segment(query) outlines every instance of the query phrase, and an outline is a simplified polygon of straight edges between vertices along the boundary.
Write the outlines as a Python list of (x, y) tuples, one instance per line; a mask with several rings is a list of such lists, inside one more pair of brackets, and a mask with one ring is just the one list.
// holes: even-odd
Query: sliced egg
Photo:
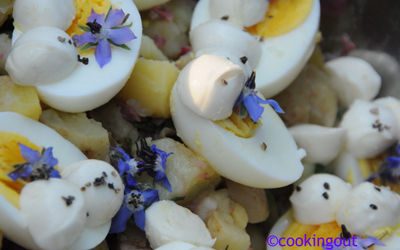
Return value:
[[(1, 150), (13, 149), (10, 147), (3, 147), (2, 142), (10, 142), (28, 144), (30, 147), (39, 149), (42, 147), (52, 147), (53, 151), (54, 157), (58, 159), (58, 169), (62, 171), (67, 170), (70, 164), (82, 161), (87, 159), (85, 155), (76, 147), (52, 129), (38, 122), (12, 112), (0, 112), (0, 161), (5, 160), (13, 162), (18, 161), (17, 153), (8, 151), (6, 158), (1, 154)], [(28, 228), (28, 223), (26, 217), (14, 204), (9, 201), (7, 196), (0, 195), (0, 224), (3, 232), (6, 237), (24, 247), (30, 249), (39, 249), (38, 245), (34, 241)], [(90, 249), (102, 242), (107, 235), (112, 222), (108, 222), (103, 225), (91, 228), (85, 227), (79, 236), (70, 248), (72, 250), (83, 250)], [(0, 167), (0, 182), (5, 178), (2, 176), (7, 174)], [(6, 185), (10, 184), (7, 181)]]
[(297, 147), (293, 139), (278, 115), (270, 107), (266, 107), (259, 126), (256, 130), (254, 136), (247, 138), (239, 137), (218, 125), (212, 121), (197, 115), (183, 104), (177, 92), (178, 81), (173, 89), (171, 99), (171, 114), (179, 136), (191, 149), (204, 157), (217, 172), (227, 178), (247, 186), (259, 188), (275, 188), (288, 185), (299, 179), (303, 171), (303, 167), (300, 160)]
[[(133, 70), (139, 51), (141, 45), (142, 27), (140, 15), (135, 5), (132, 0), (112, 0), (111, 3), (114, 8), (122, 9), (129, 17), (126, 24), (132, 23), (131, 29), (137, 38), (125, 44), (131, 49), (127, 50), (112, 46), (112, 60), (101, 69), (95, 59), (94, 53), (81, 55), (89, 59), (89, 64), (85, 65), (80, 62), (71, 73), (63, 79), (43, 85), (37, 87), (38, 92), (41, 100), (48, 105), (59, 110), (67, 112), (84, 112), (100, 106), (106, 103), (120, 91), (129, 78)], [(18, 40), (17, 36), (21, 35), (21, 30), (15, 29), (13, 36), (14, 41)], [(46, 6), (38, 6), (43, 9)], [(53, 55), (49, 54), (49, 57)]]
[[(319, 0), (278, 0), (271, 1), (268, 8), (269, 10), (265, 16), (264, 21), (258, 23), (259, 27), (255, 26), (249, 29), (257, 37), (267, 35), (260, 42), (262, 49), (261, 57), (256, 69), (258, 89), (262, 92), (265, 97), (270, 97), (275, 95), (287, 87), (298, 75), (311, 55), (316, 43), (316, 39), (319, 26), (320, 12), (320, 5)], [(192, 19), (191, 30), (212, 19), (212, 16), (209, 9), (212, 0), (200, 0), (195, 9)]]

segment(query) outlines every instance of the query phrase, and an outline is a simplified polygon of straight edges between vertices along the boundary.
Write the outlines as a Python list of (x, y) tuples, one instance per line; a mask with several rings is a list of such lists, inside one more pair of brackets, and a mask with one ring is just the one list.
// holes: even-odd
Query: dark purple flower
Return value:
[(126, 14), (120, 9), (113, 9), (111, 7), (106, 15), (97, 13), (93, 10), (87, 21), (86, 26), (80, 27), (86, 32), (81, 35), (75, 35), (73, 39), (77, 46), (85, 49), (95, 47), (95, 57), (97, 62), (101, 68), (110, 62), (112, 58), (111, 45), (112, 45), (126, 49), (130, 48), (125, 44), (137, 38), (136, 37), (129, 26), (125, 24), (130, 14)]
[(128, 155), (122, 148), (118, 147), (116, 147), (114, 152), (117, 156), (116, 155), (117, 161), (117, 165), (120, 176), (123, 178), (126, 186), (131, 188), (136, 187), (137, 183), (135, 179), (136, 175), (140, 173), (143, 169), (139, 168), (140, 162)]
[(378, 171), (374, 173), (366, 180), (371, 181), (372, 181), (378, 178), (384, 183), (400, 183), (400, 144), (398, 145), (397, 145), (394, 151), (394, 154), (387, 157), (381, 165)]
[(52, 152), (52, 148), (45, 148), (40, 152), (32, 149), (22, 144), (19, 144), (21, 154), (26, 162), (15, 166), (15, 170), (7, 175), (14, 181), (21, 179), (28, 181), (32, 181), (42, 179), (56, 178), (60, 178), (60, 175), (58, 171), (53, 168), (58, 164), (58, 160), (54, 157)]
[(253, 122), (257, 123), (261, 117), (264, 111), (263, 105), (269, 105), (278, 113), (285, 113), (275, 100), (269, 99), (265, 100), (258, 95), (255, 89), (256, 86), (255, 81), (255, 72), (253, 72), (249, 79), (248, 79), (242, 92), (236, 102), (235, 109), (240, 114), (245, 115), (249, 115), (249, 116)]
[(124, 203), (114, 218), (113, 217), (110, 233), (123, 233), (126, 229), (127, 223), (129, 219), (133, 216), (136, 225), (142, 230), (144, 230), (145, 224), (145, 209), (155, 202), (159, 200), (158, 190), (152, 189), (146, 189), (142, 190), (138, 189), (135, 189), (125, 193)]

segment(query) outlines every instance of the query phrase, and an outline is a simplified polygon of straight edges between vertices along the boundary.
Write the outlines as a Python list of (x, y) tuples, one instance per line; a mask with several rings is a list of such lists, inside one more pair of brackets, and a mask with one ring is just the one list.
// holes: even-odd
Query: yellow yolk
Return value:
[(227, 119), (214, 122), (221, 127), (231, 132), (237, 136), (240, 137), (244, 138), (248, 138), (252, 137), (255, 131), (259, 125), (259, 123), (255, 123), (248, 117), (242, 119), (238, 114), (234, 113)]
[(100, 14), (106, 14), (110, 8), (111, 4), (110, 0), (75, 0), (76, 15), (70, 27), (68, 28), (67, 33), (71, 36), (81, 34), (85, 32), (81, 30), (79, 26), (85, 26), (87, 22), (89, 16), (91, 15), (92, 9), (97, 13)]
[[(282, 250), (292, 250), (296, 249), (307, 250), (321, 250), (321, 245), (318, 248), (318, 242), (322, 245), (322, 238), (328, 239), (329, 238), (335, 238), (339, 237), (341, 232), (341, 228), (337, 224), (336, 222), (329, 223), (318, 225), (305, 225), (295, 222), (291, 223), (283, 235), (286, 238), (290, 237), (297, 238), (302, 238), (306, 235), (308, 239), (311, 239), (310, 242), (314, 247), (307, 246), (295, 247), (297, 246), (287, 247), (283, 247)], [(315, 239), (315, 244), (313, 243), (313, 239)], [(319, 242), (318, 238), (320, 238)]]
[(254, 35), (265, 37), (273, 37), (283, 35), (295, 29), (303, 23), (311, 13), (313, 2), (318, 0), (271, 0), (269, 6), (268, 10), (263, 21), (253, 26), (248, 28), (248, 31)]
[(14, 170), (14, 166), (22, 163), (26, 162), (20, 152), (19, 143), (23, 144), (37, 151), (41, 151), (41, 148), (37, 146), (24, 137), (14, 133), (4, 132), (0, 132), (0, 195), (5, 197), (10, 203), (18, 207), (19, 193), (25, 184), (26, 183), (20, 180), (15, 182), (7, 176), (8, 174)]

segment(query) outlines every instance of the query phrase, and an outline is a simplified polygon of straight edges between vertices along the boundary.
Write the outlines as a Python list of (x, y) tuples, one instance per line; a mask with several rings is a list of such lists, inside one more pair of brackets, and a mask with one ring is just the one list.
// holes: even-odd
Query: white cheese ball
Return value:
[(400, 196), (389, 189), (385, 187), (378, 187), (368, 182), (364, 182), (356, 187), (352, 190), (344, 203), (340, 207), (337, 214), (337, 222), (341, 225), (345, 225), (348, 230), (353, 234), (362, 235), (374, 235), (375, 231), (381, 228), (395, 226), (400, 223)]
[(345, 182), (341, 179), (333, 175), (325, 174), (317, 174), (310, 177), (298, 185), (290, 198), (294, 212), (294, 216), (298, 223), (316, 225), (331, 222), (335, 220), (337, 211), (339, 207), (345, 200), (351, 189), (351, 185)]
[(51, 179), (47, 181), (35, 181), (28, 184), (24, 187), (21, 193), (20, 200), (21, 212), (25, 215), (28, 228), (36, 244), (42, 249), (48, 250), (55, 249), (65, 249), (76, 241), (82, 233), (84, 229), (86, 221), (86, 211), (85, 202), (79, 188), (64, 180), (60, 179)]
[(381, 87), (382, 81), (380, 76), (369, 63), (359, 58), (346, 56), (347, 57), (342, 57), (329, 61), (326, 65), (328, 69), (340, 79), (332, 83), (332, 87), (338, 92), (338, 96), (341, 104), (347, 107), (351, 105), (356, 99), (366, 100), (368, 101), (373, 99), (378, 93)]
[(244, 72), (240, 66), (233, 63), (229, 60), (225, 58), (213, 55), (203, 55), (194, 60), (182, 70), (177, 81), (177, 88), (179, 96), (183, 103), (195, 113), (200, 116), (210, 120), (220, 120), (228, 118), (232, 114), (233, 108), (244, 86), (246, 78)]
[(78, 63), (77, 56), (77, 51), (73, 44), (71, 37), (61, 29), (50, 27), (39, 27), (22, 34), (16, 41), (6, 61), (6, 70), (10, 76), (17, 84), (24, 85), (31, 85), (36, 86), (55, 82), (68, 76), (74, 70)]
[(344, 115), (339, 126), (347, 130), (346, 137), (346, 149), (357, 158), (369, 158), (374, 157), (386, 150), (389, 147), (396, 141), (397, 127), (397, 122), (393, 113), (387, 108), (371, 102), (360, 100), (356, 100), (347, 111)]
[(37, 27), (44, 26), (49, 26), (56, 27), (60, 29), (64, 30), (68, 29), (72, 22), (75, 17), (76, 10), (75, 7), (74, 0), (15, 0), (13, 15), (14, 19), (15, 25), (19, 30), (26, 31)]
[(87, 223), (89, 227), (95, 227), (100, 226), (110, 221), (118, 211), (121, 206), (123, 200), (124, 188), (121, 178), (117, 172), (112, 166), (105, 162), (97, 160), (87, 160), (75, 163), (69, 166), (61, 173), (64, 179), (74, 184), (80, 189), (86, 204), (88, 214)]

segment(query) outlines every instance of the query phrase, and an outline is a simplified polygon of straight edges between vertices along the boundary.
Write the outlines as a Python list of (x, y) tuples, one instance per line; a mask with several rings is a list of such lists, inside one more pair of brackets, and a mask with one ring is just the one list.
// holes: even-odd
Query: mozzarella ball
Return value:
[(244, 86), (245, 80), (245, 76), (241, 67), (222, 57), (211, 55), (204, 55), (194, 60), (181, 71), (178, 80), (181, 83), (177, 85), (177, 90), (182, 103), (192, 110), (196, 114), (207, 119), (214, 120), (220, 120), (228, 118), (232, 114), (233, 108)]
[(78, 63), (77, 58), (77, 51), (72, 42), (72, 40), (67, 33), (60, 29), (52, 27), (40, 27), (28, 31), (19, 37), (16, 41), (6, 61), (6, 69), (12, 79), (17, 83), (21, 85), (39, 85), (51, 83), (55, 81), (60, 80), (68, 76), (74, 70)]
[(364, 182), (353, 189), (350, 193), (345, 202), (343, 202), (338, 211), (337, 216), (337, 222), (341, 225), (345, 225), (348, 230), (353, 234), (362, 235), (374, 235), (375, 231), (381, 228), (395, 226), (400, 222), (400, 196), (389, 189), (385, 187), (378, 187), (368, 182)]
[(60, 29), (65, 30), (70, 26), (72, 22), (75, 17), (75, 9), (74, 0), (15, 0), (13, 15), (16, 27), (20, 30), (25, 31), (42, 26), (49, 26), (56, 27)]
[(243, 57), (247, 57), (250, 66), (254, 69), (258, 64), (262, 53), (260, 42), (254, 37), (242, 30), (226, 22), (219, 20), (212, 20), (198, 26), (190, 32), (190, 39), (194, 52), (204, 54), (210, 52), (208, 51), (223, 50), (228, 51), (239, 58)]
[(301, 124), (290, 128), (289, 132), (290, 131), (296, 142), (298, 146), (306, 150), (307, 154), (304, 161), (311, 163), (316, 163), (327, 164), (334, 160), (338, 155), (341, 150), (344, 143), (345, 137), (345, 129), (341, 128), (332, 128), (309, 124)]
[(86, 221), (86, 211), (85, 202), (79, 188), (64, 180), (60, 179), (51, 179), (47, 181), (35, 181), (28, 184), (24, 187), (21, 193), (20, 200), (21, 211), (26, 217), (28, 228), (35, 242), (40, 248), (48, 250), (53, 249), (64, 249), (73, 244), (79, 237), (84, 229)]
[(87, 160), (75, 163), (69, 166), (61, 173), (64, 179), (74, 184), (80, 189), (85, 200), (88, 214), (87, 222), (89, 227), (95, 227), (100, 226), (110, 221), (118, 211), (121, 206), (123, 199), (124, 187), (121, 178), (117, 172), (112, 166), (105, 162), (97, 160)]
[(338, 80), (332, 83), (332, 87), (338, 92), (338, 96), (341, 104), (347, 107), (351, 105), (356, 99), (366, 100), (368, 101), (373, 99), (378, 93), (381, 87), (381, 78), (379, 75), (369, 63), (359, 58), (353, 57), (340, 57), (330, 61), (325, 65), (334, 75), (338, 76)]
[(312, 224), (316, 225), (331, 222), (335, 220), (337, 210), (339, 207), (345, 200), (351, 189), (351, 185), (345, 182), (341, 179), (333, 175), (325, 174), (317, 174), (310, 177), (298, 185), (290, 198), (294, 212), (294, 217), (299, 223), (306, 224)]
[(390, 110), (382, 106), (369, 102), (361, 100), (356, 100), (347, 111), (344, 115), (340, 124), (340, 127), (347, 130), (346, 137), (346, 147), (348, 151), (358, 158), (371, 158), (376, 156), (384, 151), (396, 141), (397, 125), (396, 119)]

